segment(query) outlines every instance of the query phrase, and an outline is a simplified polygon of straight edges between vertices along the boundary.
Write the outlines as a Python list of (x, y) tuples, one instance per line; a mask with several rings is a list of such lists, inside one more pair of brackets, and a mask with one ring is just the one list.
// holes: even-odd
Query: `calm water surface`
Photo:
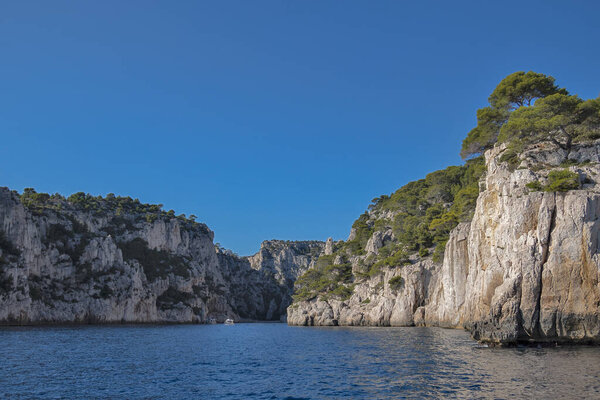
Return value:
[(46, 327), (42, 328), (0, 328), (0, 398), (66, 398), (187, 399), (324, 399), (347, 398), (383, 399), (402, 398), (492, 398), (502, 399), (525, 398), (600, 398), (600, 347), (578, 347), (503, 349), (480, 348), (464, 331), (423, 328), (315, 328), (289, 327), (284, 324), (240, 324), (234, 325)]

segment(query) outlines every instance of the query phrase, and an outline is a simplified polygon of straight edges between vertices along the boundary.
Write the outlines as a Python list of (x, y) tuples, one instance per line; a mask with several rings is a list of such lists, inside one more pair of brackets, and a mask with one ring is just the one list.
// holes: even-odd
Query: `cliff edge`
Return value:
[[(221, 322), (227, 319), (285, 320), (285, 310), (291, 302), (292, 280), (304, 269), (308, 268), (324, 246), (324, 242), (266, 242), (255, 257), (240, 257), (213, 244), (213, 232), (204, 224), (195, 222), (195, 217), (188, 218), (163, 211), (160, 205), (143, 204), (128, 197), (109, 195), (105, 198), (78, 193), (66, 199), (58, 194), (50, 196), (27, 188), (21, 195), (6, 188), (0, 188), (0, 324), (124, 323), (190, 323)], [(270, 254), (269, 249), (275, 255), (270, 258), (260, 254)]]
[[(344, 298), (322, 295), (296, 301), (288, 308), (288, 323), (295, 325), (339, 325), (402, 326), (420, 325), (465, 328), (478, 340), (495, 343), (538, 342), (600, 342), (599, 230), (600, 226), (600, 142), (593, 143), (574, 145), (568, 152), (553, 142), (543, 142), (529, 148), (520, 155), (516, 168), (503, 160), (507, 146), (498, 146), (485, 153), (485, 172), (479, 184), (480, 190), (471, 222), (458, 223), (450, 233), (441, 262), (435, 262), (431, 256), (411, 256), (401, 265), (385, 266), (372, 275), (356, 274), (368, 258), (374, 259), (383, 248), (396, 240), (393, 229), (386, 229), (385, 221), (392, 221), (401, 211), (384, 215), (377, 210), (371, 210), (370, 222), (384, 228), (372, 233), (361, 254), (349, 259), (356, 278), (351, 296)], [(577, 179), (577, 188), (566, 191), (542, 191), (543, 186), (551, 183), (554, 170)]]

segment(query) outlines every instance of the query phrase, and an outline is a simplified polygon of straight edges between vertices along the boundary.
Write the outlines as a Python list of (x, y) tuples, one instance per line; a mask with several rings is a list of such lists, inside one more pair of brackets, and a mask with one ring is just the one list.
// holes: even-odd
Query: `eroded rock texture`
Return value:
[(25, 206), (17, 193), (0, 187), (0, 324), (84, 323), (146, 323), (151, 322), (202, 323), (211, 320), (222, 321), (227, 318), (280, 320), (290, 302), (291, 284), (299, 272), (309, 267), (313, 259), (325, 247), (323, 242), (266, 242), (256, 256), (243, 258), (213, 246), (213, 233), (203, 224), (167, 213), (130, 199), (122, 204), (114, 200), (89, 198), (73, 203), (60, 198), (43, 199)]
[[(487, 173), (483, 182), (472, 222), (459, 224), (452, 232), (446, 245), (443, 263), (433, 263), (430, 258), (420, 259), (405, 267), (387, 269), (384, 273), (368, 279), (358, 281), (351, 297), (345, 301), (318, 298), (294, 303), (288, 310), (288, 323), (298, 325), (385, 325), (398, 326), (423, 325), (467, 328), (478, 340), (501, 343), (511, 343), (523, 341), (550, 342), (600, 342), (600, 302), (599, 269), (600, 187), (597, 182), (600, 170), (600, 144), (576, 146), (566, 151), (550, 143), (543, 143), (526, 151), (521, 157), (519, 166), (513, 170), (500, 158), (505, 148), (497, 147), (486, 153)], [(560, 164), (579, 174), (582, 189), (563, 192), (532, 191), (525, 185), (534, 181), (546, 182), (549, 170), (558, 168)], [(380, 232), (376, 232), (367, 244), (366, 252), (376, 252), (384, 240)], [(389, 285), (393, 276), (402, 276), (401, 284)], [(353, 259), (353, 269), (359, 264)]]

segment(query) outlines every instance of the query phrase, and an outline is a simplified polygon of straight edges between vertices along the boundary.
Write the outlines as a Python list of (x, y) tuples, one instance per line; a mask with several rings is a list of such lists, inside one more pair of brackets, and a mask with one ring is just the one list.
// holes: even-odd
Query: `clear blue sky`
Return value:
[(481, 2), (325, 1), (38, 1), (1, 1), (0, 12), (0, 185), (21, 191), (25, 187), (66, 195), (79, 191), (105, 195), (110, 192), (139, 198), (142, 202), (161, 203), (178, 213), (195, 214), (215, 232), (217, 241), (241, 254), (253, 254), (264, 239), (345, 239), (352, 223), (374, 198), (434, 170), (461, 163), (458, 153), (462, 139), (475, 124), (475, 110), (485, 104), (488, 95), (503, 77), (520, 69), (552, 74), (561, 85), (587, 99), (600, 94), (600, 1)]

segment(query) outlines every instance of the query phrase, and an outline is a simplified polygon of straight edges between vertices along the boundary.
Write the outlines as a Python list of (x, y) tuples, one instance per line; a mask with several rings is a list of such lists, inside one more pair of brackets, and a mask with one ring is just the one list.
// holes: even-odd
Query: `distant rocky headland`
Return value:
[(294, 280), (313, 265), (325, 244), (317, 241), (295, 242), (265, 241), (256, 256), (240, 257), (213, 244), (213, 234), (206, 225), (161, 209), (160, 205), (148, 205), (127, 197), (94, 197), (80, 192), (64, 199), (61, 195), (46, 195), (27, 188), (22, 195), (0, 187), (0, 322), (4, 324), (115, 323), (205, 323), (212, 320), (222, 322), (226, 319), (285, 320), (286, 308), (290, 304)]
[(504, 79), (489, 97), (489, 106), (477, 111), (477, 125), (466, 137), (461, 151), (465, 164), (434, 172), (389, 194), (374, 199), (368, 210), (355, 221), (347, 241), (265, 241), (256, 255), (244, 258), (213, 244), (213, 233), (193, 216), (187, 217), (126, 197), (97, 197), (79, 192), (67, 198), (27, 189), (22, 193), (0, 188), (0, 324), (111, 323), (205, 323), (215, 320), (284, 320), (293, 325), (402, 326), (435, 326), (468, 329), (475, 339), (495, 344), (528, 343), (600, 343), (600, 180), (600, 99), (583, 100), (556, 86), (552, 77), (530, 72), (517, 72)]

